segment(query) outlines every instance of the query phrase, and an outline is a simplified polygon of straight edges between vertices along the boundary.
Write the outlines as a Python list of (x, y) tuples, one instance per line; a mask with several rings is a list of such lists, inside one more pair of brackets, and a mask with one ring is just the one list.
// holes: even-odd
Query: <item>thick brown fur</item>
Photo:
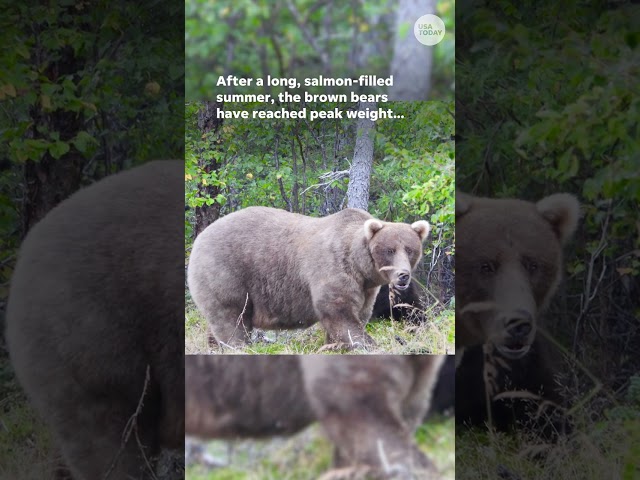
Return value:
[(373, 305), (381, 285), (391, 283), (403, 286), (410, 282), (410, 276), (422, 254), (422, 243), (428, 234), (429, 226), (425, 220), (413, 224), (389, 223), (376, 220), (363, 210), (347, 209), (323, 218), (313, 218), (265, 207), (250, 207), (228, 215), (213, 223), (195, 240), (188, 267), (188, 285), (195, 303), (207, 320), (214, 339), (224, 345), (241, 345), (248, 342), (253, 328), (270, 329), (291, 329), (306, 328), (319, 321), (327, 333), (328, 341), (347, 346), (374, 344), (364, 328), (371, 316)]
[(322, 478), (356, 478), (359, 473), (366, 478), (396, 479), (433, 478), (437, 475), (432, 464), (416, 446), (413, 435), (429, 408), (432, 391), (444, 356), (334, 356), (309, 355), (305, 356), (186, 356), (186, 434), (207, 438), (230, 438), (259, 437), (294, 433), (318, 420), (335, 448), (334, 469)]
[[(456, 421), (479, 424), (486, 420), (485, 383), (483, 375), (489, 375), (492, 386), (491, 398), (506, 391), (525, 390), (548, 400), (560, 401), (554, 391), (553, 373), (537, 331), (539, 316), (557, 290), (563, 266), (562, 248), (576, 230), (579, 214), (579, 204), (573, 196), (566, 194), (551, 195), (536, 203), (509, 199), (487, 199), (458, 193), (456, 204), (456, 362)], [(504, 402), (494, 401), (493, 419), (496, 425), (504, 429), (516, 423), (530, 423), (524, 410), (503, 409)]]
[[(35, 408), (52, 430), (55, 443), (76, 480), (102, 479), (108, 470), (112, 479), (154, 479), (146, 464), (144, 455), (152, 462), (161, 447), (182, 449), (184, 425), (183, 369), (184, 349), (183, 297), (183, 225), (175, 220), (183, 215), (179, 200), (183, 185), (184, 163), (177, 161), (151, 162), (136, 169), (109, 177), (77, 193), (54, 209), (29, 233), (22, 246), (11, 284), (7, 315), (6, 337), (15, 373)], [(136, 411), (144, 388), (147, 367), (150, 373), (142, 408), (136, 419), (138, 436), (144, 449), (138, 445), (134, 434), (122, 448), (126, 424)]]

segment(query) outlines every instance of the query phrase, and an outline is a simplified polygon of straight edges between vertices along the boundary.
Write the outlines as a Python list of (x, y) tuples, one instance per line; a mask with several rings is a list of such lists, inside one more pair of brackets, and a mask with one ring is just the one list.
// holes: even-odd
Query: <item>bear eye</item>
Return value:
[(413, 253), (413, 249), (409, 247), (406, 247), (405, 250), (407, 254), (407, 255), (411, 256)]
[(494, 273), (496, 269), (496, 266), (494, 262), (485, 262), (480, 265), (480, 269), (481, 273), (486, 274)]
[(388, 248), (386, 251), (386, 252), (388, 255), (392, 255), (395, 254), (395, 249), (391, 248)]

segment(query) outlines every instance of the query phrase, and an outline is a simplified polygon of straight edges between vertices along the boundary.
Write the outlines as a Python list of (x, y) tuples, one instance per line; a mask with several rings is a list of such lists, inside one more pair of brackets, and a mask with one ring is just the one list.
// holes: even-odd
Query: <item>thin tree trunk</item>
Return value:
[[(374, 122), (367, 118), (358, 119), (357, 126), (357, 135), (355, 144), (353, 161), (350, 170), (347, 194), (348, 200), (347, 207), (368, 210), (369, 190), (370, 178), (373, 162), (373, 146)], [(368, 108), (372, 110), (377, 108), (376, 103), (369, 103), (361, 102), (359, 106), (359, 111), (364, 111)]]
[[(389, 99), (396, 101), (410, 101), (427, 100), (430, 91), (433, 51), (433, 47), (426, 46), (417, 41), (413, 32), (413, 27), (416, 20), (426, 14), (435, 14), (434, 0), (400, 0), (397, 6), (394, 48), (390, 69), (390, 73), (394, 79), (394, 85), (389, 88)], [(399, 34), (404, 31), (403, 37)]]
[[(214, 102), (204, 101), (201, 108), (198, 112), (198, 128), (204, 135), (218, 132), (222, 126), (223, 119), (217, 119), (217, 109), (223, 109), (224, 105), (222, 102)], [(195, 206), (195, 224), (194, 235), (197, 236), (208, 226), (219, 218), (221, 205), (217, 202), (210, 205)], [(215, 198), (220, 192), (220, 187), (216, 185), (205, 185), (201, 183), (198, 186), (198, 196)], [(209, 173), (219, 170), (220, 166), (215, 159), (204, 160), (204, 155), (201, 155), (198, 160), (198, 164), (202, 171)]]

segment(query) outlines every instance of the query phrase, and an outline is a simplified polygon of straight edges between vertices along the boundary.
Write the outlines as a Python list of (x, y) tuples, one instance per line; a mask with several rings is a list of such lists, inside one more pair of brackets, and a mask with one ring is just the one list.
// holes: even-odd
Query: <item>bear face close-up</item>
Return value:
[[(458, 193), (456, 200), (456, 421), (460, 424), (482, 425), (487, 419), (486, 397), (490, 397), (493, 425), (503, 431), (514, 425), (532, 424), (531, 408), (527, 403), (504, 400), (500, 394), (505, 392), (526, 391), (554, 410), (562, 401), (556, 391), (554, 375), (546, 346), (538, 331), (539, 318), (558, 288), (563, 268), (562, 248), (575, 232), (579, 216), (579, 204), (573, 196), (566, 194), (553, 194), (535, 203), (520, 200), (480, 198)], [(554, 433), (565, 427), (563, 419), (550, 427)], [(545, 419), (544, 430), (550, 424)]]
[(458, 345), (462, 347), (486, 343), (492, 343), (505, 357), (515, 359), (526, 355), (536, 335), (536, 319), (556, 290), (561, 277), (563, 244), (571, 237), (577, 225), (579, 206), (575, 198), (567, 194), (552, 195), (536, 203), (510, 199), (486, 199), (458, 193), (456, 201), (456, 293), (457, 300), (456, 331)]
[(381, 285), (392, 284), (400, 290), (407, 289), (411, 281), (411, 274), (422, 254), (422, 244), (430, 231), (427, 221), (418, 221), (410, 225), (378, 221), (362, 210), (347, 209), (323, 218), (314, 218), (266, 207), (249, 207), (221, 218), (206, 229), (195, 240), (188, 267), (188, 283), (194, 302), (207, 321), (214, 344), (233, 346), (247, 344), (253, 329), (277, 330), (306, 328), (319, 321), (326, 332), (328, 342), (347, 347), (373, 345), (373, 340), (364, 330), (371, 316), (375, 300)]

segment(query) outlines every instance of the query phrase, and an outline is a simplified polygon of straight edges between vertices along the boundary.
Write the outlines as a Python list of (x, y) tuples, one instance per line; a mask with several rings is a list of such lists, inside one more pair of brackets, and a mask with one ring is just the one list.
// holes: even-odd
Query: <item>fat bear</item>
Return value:
[[(525, 401), (510, 401), (499, 394), (509, 391), (525, 391), (537, 396), (538, 402), (549, 399), (554, 406), (561, 402), (554, 386), (553, 373), (543, 341), (537, 332), (537, 324), (540, 314), (557, 290), (563, 265), (562, 248), (575, 232), (579, 215), (579, 203), (570, 194), (554, 194), (534, 203), (520, 200), (479, 198), (460, 193), (456, 197), (456, 393), (456, 419), (458, 423), (480, 424), (487, 420), (485, 393), (492, 399), (492, 423), (499, 429), (508, 429), (516, 423), (530, 423), (535, 419), (528, 413), (534, 406)], [(485, 392), (485, 379), (492, 390)], [(554, 418), (558, 411), (550, 413)]]
[(413, 323), (419, 324), (426, 320), (421, 303), (421, 291), (419, 286), (416, 281), (412, 281), (407, 289), (402, 290), (392, 287), (391, 290), (393, 302), (390, 298), (390, 289), (389, 285), (382, 285), (374, 303), (372, 318), (391, 318), (397, 321), (404, 320)]
[(414, 433), (428, 410), (433, 387), (444, 356), (411, 355), (331, 356), (316, 355), (294, 356), (198, 356), (186, 356), (185, 367), (185, 434), (202, 438), (225, 438), (262, 437), (294, 434), (317, 420), (335, 447), (333, 470), (324, 474), (323, 479), (353, 478), (394, 479), (434, 478), (437, 474), (432, 464), (415, 444)]
[[(29, 232), (21, 247), (11, 283), (7, 314), (6, 339), (15, 373), (33, 405), (53, 433), (54, 443), (75, 480), (105, 479), (108, 471), (113, 479), (145, 479), (156, 478), (146, 465), (152, 463), (161, 446), (182, 451), (184, 426), (184, 296), (180, 293), (184, 288), (184, 237), (182, 208), (184, 164), (179, 161), (158, 161), (108, 177), (78, 192), (57, 206)], [(125, 444), (122, 437), (138, 407), (142, 406), (135, 418), (136, 430)]]
[(429, 232), (429, 222), (419, 220), (412, 225), (379, 221), (363, 210), (347, 209), (323, 218), (314, 218), (266, 207), (250, 207), (223, 217), (205, 229), (195, 240), (189, 262), (188, 283), (194, 302), (209, 323), (210, 331), (217, 343), (224, 345), (241, 345), (247, 343), (253, 328), (269, 329), (289, 329), (306, 328), (319, 321), (327, 333), (327, 342), (344, 346), (369, 345), (374, 343), (364, 329), (371, 316), (373, 305), (381, 285), (391, 283), (401, 290), (410, 286), (411, 274), (422, 254), (422, 244)]

